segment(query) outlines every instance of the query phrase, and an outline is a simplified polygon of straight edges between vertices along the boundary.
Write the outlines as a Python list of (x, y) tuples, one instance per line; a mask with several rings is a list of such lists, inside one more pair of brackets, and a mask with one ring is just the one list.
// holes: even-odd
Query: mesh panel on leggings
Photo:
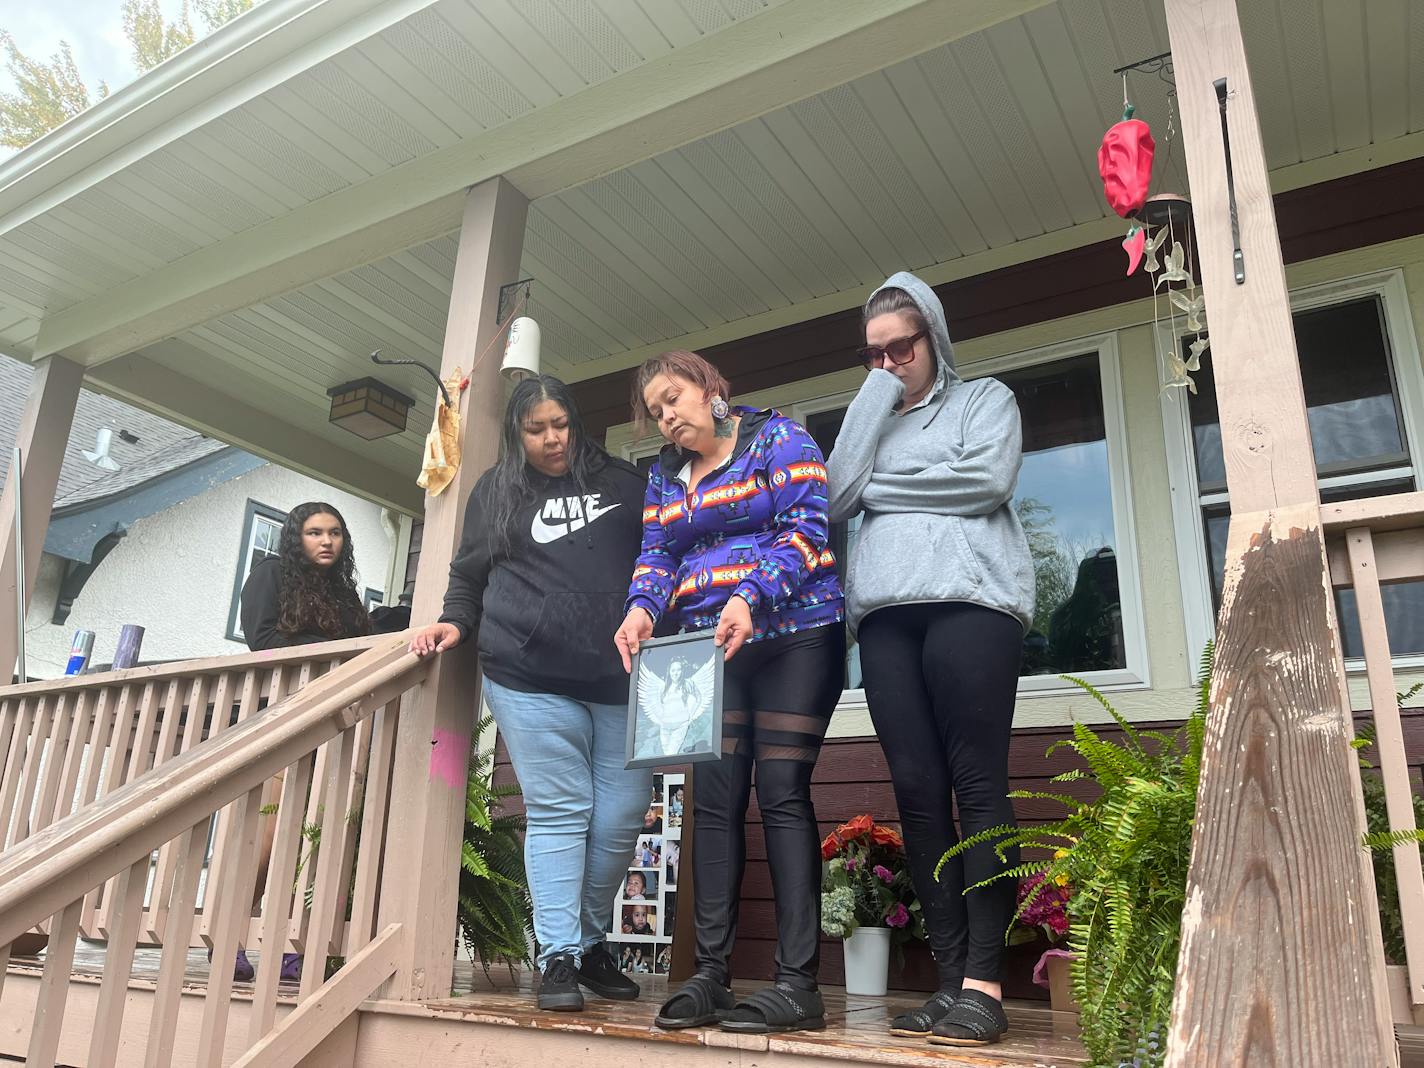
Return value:
[(723, 731), (722, 752), (724, 756), (733, 755), (750, 756), (752, 752), (752, 734), (749, 714), (743, 710), (723, 710)]
[(812, 762), (816, 761), (828, 724), (828, 718), (797, 713), (756, 711), (754, 721), (755, 756), (757, 760), (785, 760)]

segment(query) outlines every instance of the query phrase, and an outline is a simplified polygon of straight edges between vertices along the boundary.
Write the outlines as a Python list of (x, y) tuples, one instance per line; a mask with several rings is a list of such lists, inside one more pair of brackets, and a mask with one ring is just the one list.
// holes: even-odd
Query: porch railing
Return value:
[[(5, 758), (0, 817), (8, 848), (0, 857), (0, 985), (16, 938), (43, 929), (49, 936), (30, 1037), (28, 1064), (56, 1063), (78, 936), (85, 931), (105, 938), (107, 949), (85, 1064), (115, 1063), (137, 943), (163, 946), (153, 997), (145, 1063), (218, 1066), (242, 1049), (238, 1063), (295, 1063), (393, 973), (400, 927), (375, 931), (398, 708), (403, 694), (421, 684), (429, 668), (406, 651), (403, 634), (250, 656), (181, 663), (0, 690), (0, 754)], [(195, 1047), (190, 1035), (174, 1050), (189, 945), (211, 945), (213, 961)], [(240, 944), (263, 948), (244, 1039), (229, 1034), (233, 961)], [(280, 953), (288, 949), (307, 953), (295, 1010), (276, 1027)], [(260, 833), (267, 815), (276, 820), (260, 915), (253, 919)], [(324, 979), (329, 955), (344, 961), (331, 980)], [(273, 810), (270, 780), (284, 772)]]
[[(1376, 734), (1377, 763), (1383, 782), (1390, 830), (1415, 831), (1412, 786), (1381, 590), (1381, 586), (1424, 578), (1424, 492), (1388, 496), (1322, 505), (1322, 521), (1327, 533), (1331, 583), (1336, 588), (1354, 588)], [(1396, 845), (1394, 853), (1400, 911), (1406, 952), (1409, 1008), (1414, 1018), (1424, 1017), (1424, 872), (1417, 843)]]
[[(142, 774), (177, 757), (372, 647), (377, 638), (357, 639), (226, 657), (181, 661), (0, 688), (0, 850), (11, 848), (83, 805), (104, 798)], [(156, 851), (144, 895), (140, 939), (163, 945), (168, 904), (153, 888), (170, 884), (177, 855), (169, 842)], [(205, 839), (205, 862), (200, 879), (192, 945), (205, 946), (212, 929), (207, 907), (208, 887), (219, 885), (226, 857), (222, 827), (225, 814), (216, 815)], [(80, 919), (80, 936), (97, 941), (106, 937), (115, 887), (114, 880), (90, 893)], [(372, 727), (368, 722), (358, 743), (348, 791), (351, 800), (359, 804), (367, 775)], [(315, 827), (317, 798), (307, 801), (305, 828)], [(263, 804), (268, 808), (278, 803), (276, 783), (269, 785)], [(297, 950), (305, 920), (296, 916), (292, 949)], [(49, 919), (44, 920), (33, 934), (47, 934)]]

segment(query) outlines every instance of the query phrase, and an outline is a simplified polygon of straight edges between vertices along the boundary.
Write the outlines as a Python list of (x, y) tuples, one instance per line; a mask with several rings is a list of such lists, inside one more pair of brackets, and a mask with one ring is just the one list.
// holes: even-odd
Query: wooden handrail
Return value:
[(1376, 532), (1405, 529), (1424, 526), (1424, 492), (1410, 492), (1378, 497), (1361, 498), (1321, 505), (1321, 522), (1327, 534), (1338, 534), (1355, 527), (1367, 527)]
[(392, 635), (371, 635), (362, 637), (207, 658), (170, 661), (159, 664), (43, 680), (0, 687), (0, 699), (121, 685), (127, 683), (166, 682), (175, 678), (190, 678), (195, 675), (242, 670), (254, 667), (267, 668), (313, 660), (327, 661), (355, 656), (382, 645)]
[[(273, 776), (416, 684), (430, 666), (406, 650), (406, 634), (366, 639), (367, 651), (258, 714), (138, 778), (96, 803), (56, 822), (0, 856), (0, 946), (4, 946), (42, 920), (56, 914), (101, 882), (125, 870), (195, 824), (195, 813), (209, 814), (260, 786)], [(193, 663), (183, 665), (183, 674), (192, 674)], [(322, 645), (323, 659), (331, 655), (330, 646)]]
[(1367, 525), (1360, 525), (1332, 535), (1327, 542), (1332, 587), (1339, 588), (1352, 587), (1356, 581), (1347, 549), (1348, 534), (1358, 530), (1371, 530), (1376, 581), (1387, 585), (1424, 577), (1424, 516), (1419, 524), (1411, 529), (1390, 529), (1377, 533)]

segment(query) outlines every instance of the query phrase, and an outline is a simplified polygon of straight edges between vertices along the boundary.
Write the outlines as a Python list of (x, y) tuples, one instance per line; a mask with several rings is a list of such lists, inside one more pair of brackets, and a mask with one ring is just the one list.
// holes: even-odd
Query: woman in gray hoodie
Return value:
[(870, 374), (847, 412), (828, 466), (831, 521), (864, 513), (846, 579), (847, 620), (858, 641), (869, 709), (891, 771), (912, 874), (940, 977), (940, 989), (922, 1008), (894, 1018), (891, 1031), (954, 1046), (997, 1042), (1007, 1030), (999, 983), (1005, 933), (1015, 909), (1015, 886), (1007, 879), (965, 894), (964, 890), (1005, 869), (988, 845), (947, 862), (937, 883), (933, 872), (943, 853), (958, 841), (951, 808), (956, 804), (963, 836), (1012, 821), (1007, 762), (1023, 635), (1032, 617), (1034, 582), (1030, 550), (1011, 502), (1022, 459), (1020, 417), (1012, 391), (992, 378), (965, 382), (957, 375), (942, 305), (928, 284), (902, 271), (874, 292), (862, 311), (866, 345), (859, 353)]

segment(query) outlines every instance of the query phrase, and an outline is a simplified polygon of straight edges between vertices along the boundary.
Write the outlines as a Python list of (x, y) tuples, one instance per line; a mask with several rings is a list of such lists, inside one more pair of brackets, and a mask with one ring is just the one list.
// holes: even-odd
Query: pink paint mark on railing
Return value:
[(434, 731), (430, 764), (430, 779), (442, 781), (451, 788), (464, 788), (466, 781), (467, 751), (468, 747), (463, 738), (457, 733), (441, 729)]

